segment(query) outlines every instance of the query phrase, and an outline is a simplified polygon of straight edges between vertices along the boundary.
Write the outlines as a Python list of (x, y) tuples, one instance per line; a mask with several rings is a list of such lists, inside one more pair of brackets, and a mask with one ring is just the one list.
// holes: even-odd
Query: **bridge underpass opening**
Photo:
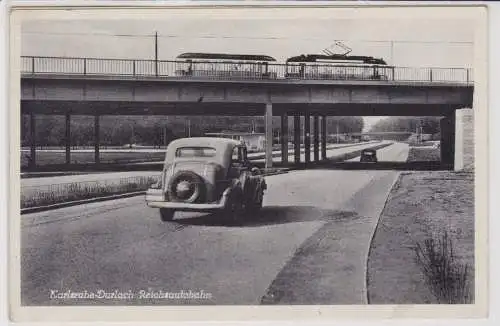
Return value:
[[(174, 114), (160, 115), (159, 107), (145, 108), (136, 108), (133, 115), (127, 116), (119, 114), (107, 115), (103, 104), (87, 106), (84, 111), (81, 102), (80, 107), (76, 107), (74, 113), (65, 105), (53, 107), (48, 112), (46, 107), (37, 107), (42, 114), (36, 114), (37, 109), (23, 116), (22, 155), (22, 168), (44, 165), (47, 161), (56, 165), (64, 164), (68, 165), (82, 161), (74, 158), (82, 155), (88, 158), (93, 146), (93, 160), (84, 159), (82, 164), (123, 163), (127, 161), (118, 155), (111, 159), (107, 153), (105, 160), (101, 159), (102, 151), (110, 150), (109, 146), (121, 146), (121, 152), (125, 151), (124, 147), (128, 144), (129, 150), (138, 148), (134, 141), (134, 129), (138, 121), (149, 121), (157, 130), (162, 122), (172, 120), (176, 124), (189, 124), (184, 130), (193, 130), (191, 126), (198, 126), (208, 116), (240, 119), (246, 117), (260, 123), (260, 130), (248, 126), (238, 129), (238, 123), (228, 122), (224, 130), (215, 128), (203, 131), (207, 133), (216, 132), (264, 133), (260, 136), (264, 144), (264, 160), (259, 159), (264, 167), (280, 166), (307, 166), (311, 163), (325, 161), (327, 157), (327, 148), (330, 144), (342, 142), (338, 130), (331, 124), (346, 117), (338, 116), (352, 106), (345, 106), (342, 111), (323, 106), (298, 105), (293, 108), (289, 106), (264, 104), (243, 105), (248, 110), (242, 111), (240, 106), (235, 106), (240, 110), (226, 111), (232, 114), (221, 115), (220, 111), (200, 116), (198, 110), (190, 111), (188, 117)], [(439, 157), (444, 165), (451, 166), (462, 158), (462, 167), (470, 157), (470, 146), (464, 143), (464, 135), (472, 133), (463, 123), (471, 114), (472, 110), (467, 109), (457, 111), (440, 118), (439, 127), (446, 131), (441, 133)], [(349, 141), (376, 140), (391, 140), (399, 135), (354, 132), (349, 133)], [(127, 120), (129, 140), (116, 144), (115, 135), (109, 136), (110, 132), (125, 132), (122, 125), (119, 129), (117, 122), (121, 119)], [(157, 132), (162, 135), (150, 135), (144, 146), (155, 146), (159, 139), (166, 139), (165, 131)], [(51, 155), (37, 153), (36, 146), (46, 147), (55, 146), (60, 148), (52, 148)], [(51, 115), (60, 116), (56, 120), (44, 125), (36, 122), (38, 120), (51, 119)], [(190, 136), (189, 132), (177, 132), (173, 137)], [(79, 119), (84, 119), (86, 127), (80, 130), (78, 124)], [(455, 138), (455, 128), (461, 129), (459, 140)], [(34, 108), (32, 103), (24, 106), (24, 112)], [(459, 155), (455, 150), (456, 142), (461, 142)], [(80, 155), (75, 146), (88, 153)], [(82, 137), (86, 140), (75, 141), (75, 137)], [(78, 118), (85, 111), (87, 118)], [(108, 119), (113, 122), (111, 126), (107, 126)], [(63, 154), (54, 154), (62, 148)], [(450, 112), (450, 108), (445, 108), (443, 112)], [(223, 104), (223, 110), (230, 108)], [(460, 123), (454, 123), (459, 116)], [(155, 129), (147, 128), (150, 133)], [(149, 159), (152, 155), (143, 155)], [(355, 109), (352, 116), (357, 116)], [(134, 160), (145, 160), (141, 157)], [(36, 143), (31, 139), (39, 139)]]

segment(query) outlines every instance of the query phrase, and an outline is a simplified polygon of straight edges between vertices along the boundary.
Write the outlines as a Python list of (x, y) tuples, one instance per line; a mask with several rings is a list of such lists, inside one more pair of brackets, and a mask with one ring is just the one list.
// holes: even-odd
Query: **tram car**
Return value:
[(175, 74), (177, 76), (216, 79), (220, 78), (223, 79), (276, 79), (276, 72), (271, 71), (269, 64), (277, 61), (272, 56), (262, 55), (232, 54), (210, 53), (183, 53), (177, 56)]
[(392, 80), (393, 70), (383, 59), (365, 56), (350, 56), (338, 54), (327, 55), (317, 54), (310, 54), (291, 57), (286, 60), (286, 67), (285, 78), (292, 79), (339, 80)]

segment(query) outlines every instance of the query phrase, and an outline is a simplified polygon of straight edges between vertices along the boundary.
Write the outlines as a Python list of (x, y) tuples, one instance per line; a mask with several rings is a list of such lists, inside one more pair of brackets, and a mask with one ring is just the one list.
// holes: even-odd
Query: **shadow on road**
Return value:
[(438, 161), (423, 161), (401, 162), (380, 161), (376, 163), (346, 162), (335, 162), (318, 165), (311, 167), (318, 169), (326, 169), (349, 170), (391, 170), (414, 171), (439, 171), (452, 170), (452, 166), (448, 164), (444, 164)]
[(245, 216), (242, 221), (237, 223), (229, 220), (219, 213), (213, 213), (197, 217), (176, 219), (172, 222), (185, 226), (210, 226), (243, 227), (256, 227), (281, 224), (314, 221), (327, 221), (349, 219), (357, 218), (357, 214), (353, 212), (330, 210), (323, 210), (316, 207), (308, 206), (266, 206), (255, 216)]

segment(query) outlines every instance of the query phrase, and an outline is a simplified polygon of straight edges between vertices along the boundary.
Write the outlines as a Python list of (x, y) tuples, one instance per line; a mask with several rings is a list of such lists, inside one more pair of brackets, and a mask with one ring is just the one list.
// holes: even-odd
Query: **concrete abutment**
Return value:
[(455, 141), (454, 164), (454, 170), (458, 171), (466, 169), (470, 169), (474, 167), (475, 148), (474, 135), (474, 117), (472, 109), (467, 108), (465, 109), (460, 109), (455, 111)]
[(443, 164), (451, 166), (456, 171), (460, 171), (468, 168), (472, 168), (474, 164), (474, 129), (473, 110), (469, 108), (465, 108), (456, 110), (451, 114), (441, 119), (440, 123), (441, 133), (441, 160)]

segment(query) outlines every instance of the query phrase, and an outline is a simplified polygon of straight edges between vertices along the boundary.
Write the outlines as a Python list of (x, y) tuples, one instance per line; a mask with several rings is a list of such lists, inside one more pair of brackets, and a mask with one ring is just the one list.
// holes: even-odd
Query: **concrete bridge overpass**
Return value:
[[(281, 116), (281, 138), (283, 163), (288, 163), (288, 121), (288, 116), (294, 116), (294, 163), (300, 163), (300, 119), (313, 120), (312, 135), (310, 122), (304, 125), (306, 164), (311, 160), (310, 146), (312, 140), (314, 161), (326, 158), (326, 116), (443, 116), (443, 163), (453, 163), (455, 136), (455, 111), (462, 108), (472, 108), (473, 84), (469, 70), (445, 70), (438, 68), (394, 68), (391, 80), (343, 80), (308, 77), (290, 79), (278, 73), (275, 78), (245, 78), (177, 76), (169, 70), (151, 73), (128, 68), (132, 62), (134, 68), (151, 62), (146, 60), (102, 60), (101, 65), (89, 65), (84, 63), (100, 59), (70, 58), (44, 58), (45, 65), (35, 64), (39, 58), (24, 57), (21, 79), (21, 113), (31, 115), (31, 136), (35, 135), (34, 114), (54, 114), (66, 116), (67, 162), (70, 163), (69, 128), (71, 115), (93, 115), (95, 119), (95, 161), (99, 164), (99, 117), (103, 115), (235, 115), (250, 116), (257, 115), (266, 117), (266, 166), (272, 166), (272, 116)], [(117, 65), (122, 66), (121, 70), (109, 70)], [(69, 65), (68, 61), (80, 63)], [(276, 65), (278, 71), (284, 67)], [(32, 143), (32, 154), (36, 151)]]

